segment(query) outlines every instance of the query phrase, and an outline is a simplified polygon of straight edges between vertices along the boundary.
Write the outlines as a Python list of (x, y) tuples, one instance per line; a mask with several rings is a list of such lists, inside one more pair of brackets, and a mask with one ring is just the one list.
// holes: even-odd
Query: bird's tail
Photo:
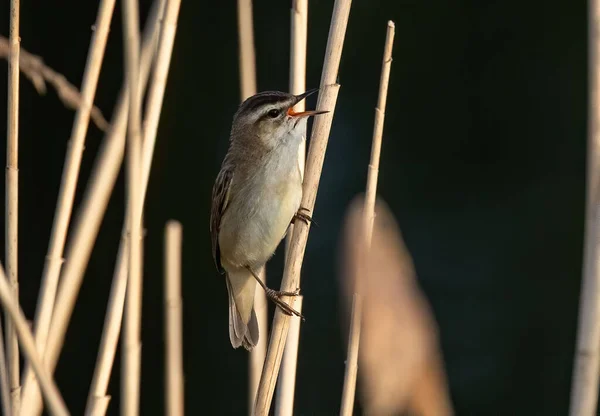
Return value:
[(256, 288), (256, 281), (250, 272), (245, 269), (239, 269), (232, 273), (227, 273), (226, 279), (229, 298), (229, 333), (232, 346), (237, 349), (242, 344), (246, 350), (250, 351), (257, 344), (259, 336), (259, 332), (257, 320), (254, 308), (254, 296)]

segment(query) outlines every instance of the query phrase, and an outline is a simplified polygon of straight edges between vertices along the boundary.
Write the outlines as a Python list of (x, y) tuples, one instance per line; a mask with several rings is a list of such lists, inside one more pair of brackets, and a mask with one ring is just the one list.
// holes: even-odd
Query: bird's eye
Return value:
[(278, 117), (280, 113), (280, 110), (276, 109), (273, 109), (269, 110), (268, 113), (267, 113), (269, 117), (274, 118)]

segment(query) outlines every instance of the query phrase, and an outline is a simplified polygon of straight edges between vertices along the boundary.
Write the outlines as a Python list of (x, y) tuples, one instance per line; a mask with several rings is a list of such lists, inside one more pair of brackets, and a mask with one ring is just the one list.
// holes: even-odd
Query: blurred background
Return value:
[[(295, 401), (296, 415), (331, 415), (339, 413), (346, 345), (336, 276), (343, 213), (354, 194), (364, 191), (387, 19), (397, 23), (378, 192), (392, 208), (415, 264), (418, 280), (434, 310), (456, 415), (566, 415), (570, 390), (581, 276), (586, 150), (587, 9), (585, 1), (541, 2), (470, 0), (432, 1), (400, 0), (376, 1), (354, 0), (339, 73), (340, 91), (316, 206), (302, 274), (303, 310)], [(143, 307), (143, 356), (141, 414), (158, 414), (163, 408), (163, 360), (162, 259), (164, 223), (171, 218), (183, 222), (183, 273), (186, 410), (188, 414), (246, 414), (248, 353), (230, 348), (226, 288), (212, 261), (208, 227), (212, 186), (226, 150), (231, 120), (239, 102), (236, 2), (183, 1), (147, 199)], [(40, 97), (26, 78), (21, 76), (20, 139), (20, 299), (27, 317), (33, 317), (74, 112), (64, 107), (52, 89)], [(125, 209), (122, 171), (96, 242), (55, 376), (73, 414), (82, 414), (95, 362)], [(25, 1), (21, 7), (21, 46), (80, 86), (98, 1)], [(290, 1), (254, 0), (254, 19), (258, 90), (288, 90)], [(109, 119), (122, 79), (121, 12), (117, 4), (95, 102)], [(318, 86), (334, 0), (310, 0), (309, 4), (307, 88)], [(75, 204), (80, 202), (103, 134), (90, 125)], [(1, 61), (0, 74), (0, 131), (5, 131), (7, 63)], [(283, 268), (282, 246), (268, 268), (268, 285), (278, 288)], [(110, 414), (118, 414), (119, 370), (112, 372)], [(0, 34), (8, 37), (9, 1), (0, 0)], [(142, 23), (152, 2), (141, 0)], [(310, 97), (306, 106), (313, 107), (317, 97)], [(1, 145), (0, 160), (5, 160), (5, 145)]]

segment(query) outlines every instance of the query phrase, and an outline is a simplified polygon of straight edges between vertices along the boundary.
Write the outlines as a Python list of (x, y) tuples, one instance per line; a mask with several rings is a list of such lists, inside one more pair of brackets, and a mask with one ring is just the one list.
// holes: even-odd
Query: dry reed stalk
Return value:
[[(387, 96), (392, 58), (392, 52), (395, 29), (395, 24), (388, 20), (380, 82), (378, 100), (375, 110), (375, 117), (370, 162), (368, 168), (368, 173), (363, 213), (364, 223), (363, 227), (366, 250), (370, 250), (375, 214), (375, 205), (381, 148)], [(353, 298), (345, 373), (340, 415), (345, 416), (351, 416), (353, 412), (356, 386), (358, 355), (360, 340), (362, 304), (359, 286), (357, 287)]]
[[(306, 91), (306, 61), (307, 37), (308, 0), (293, 0), (291, 11), (290, 65), (290, 93), (297, 95)], [(286, 342), (279, 380), (276, 405), (276, 415), (293, 415), (293, 406), (299, 337), (300, 320), (293, 319), (290, 329), (292, 331)], [(300, 171), (303, 176), (306, 158), (306, 141), (304, 140), (300, 146), (299, 155)], [(289, 227), (285, 241), (285, 260), (286, 264), (294, 228), (293, 222)], [(295, 112), (301, 112), (305, 110), (305, 99), (295, 105)], [(302, 302), (298, 301), (295, 305), (301, 307)], [(296, 309), (299, 313), (301, 310)]]
[[(339, 84), (336, 83), (346, 29), (350, 12), (351, 0), (335, 0), (320, 85), (321, 89), (319, 93), (317, 104), (317, 110), (325, 110), (330, 112), (315, 118), (313, 126), (311, 140), (303, 183), (303, 191), (301, 206), (307, 209), (310, 215), (313, 211), (321, 173), (339, 89)], [(267, 415), (269, 411), (279, 370), (290, 322), (291, 317), (276, 309), (272, 327), (269, 345), (256, 398), (254, 415)], [(299, 288), (301, 266), (308, 237), (309, 225), (299, 221), (295, 226), (282, 281), (281, 290), (286, 291), (293, 291)]]
[(142, 302), (142, 275), (141, 222), (136, 216), (141, 209), (140, 193), (141, 187), (140, 181), (141, 165), (142, 128), (141, 115), (141, 96), (138, 92), (139, 88), (140, 37), (139, 30), (139, 6), (137, 0), (124, 0), (122, 10), (126, 75), (130, 81), (129, 113), (127, 138), (126, 201), (128, 224), (127, 233), (129, 237), (128, 270), (128, 278), (126, 292), (123, 331), (121, 379), (121, 404), (122, 414), (126, 416), (133, 416), (139, 413), (141, 371), (141, 324)]
[[(142, 158), (142, 183), (140, 196), (142, 205), (146, 194), (160, 111), (166, 85), (166, 81), (175, 34), (180, 1), (176, 0), (169, 1), (169, 8), (164, 15), (166, 0), (162, 0), (154, 2), (152, 16), (156, 16), (156, 10), (160, 10), (159, 14), (162, 18), (160, 41), (158, 45), (156, 64), (147, 100)], [(124, 226), (123, 237), (120, 244), (104, 327), (101, 344), (87, 404), (86, 415), (105, 414), (96, 412), (95, 404), (97, 400), (105, 397), (119, 337), (119, 328), (121, 324), (127, 279), (128, 262), (125, 254), (128, 250), (128, 240), (126, 232), (128, 221), (127, 217)], [(151, 49), (145, 40), (142, 52), (142, 77), (147, 78), (147, 69), (150, 64), (150, 55)], [(148, 26), (144, 38), (149, 38)], [(141, 209), (136, 218), (141, 221)]]
[(182, 311), (181, 280), (181, 261), (182, 227), (178, 221), (168, 221), (165, 232), (165, 245), (164, 296), (165, 342), (165, 385), (166, 397), (165, 414), (171, 416), (184, 416), (184, 389)]
[(242, 101), (251, 96), (256, 94), (257, 90), (254, 41), (253, 28), (253, 21), (252, 0), (238, 0), (237, 4), (238, 16), (238, 46), (240, 59), (239, 61), (240, 83), (241, 95)]
[[(66, 331), (84, 275), (91, 251), (123, 160), (129, 103), (129, 81), (126, 76), (115, 108), (111, 126), (103, 142), (91, 175), (91, 180), (83, 199), (82, 204), (75, 222), (67, 250), (66, 262), (63, 268), (61, 282), (58, 291), (44, 358), (46, 367), (53, 372), (57, 364)], [(140, 95), (145, 88), (150, 72), (153, 46), (157, 39), (158, 0), (151, 7), (145, 31), (140, 70)], [(32, 412), (26, 414), (40, 414), (42, 405), (39, 393), (31, 383), (25, 382), (23, 388), (23, 400), (30, 408)], [(98, 380), (98, 389), (93, 390), (105, 392), (94, 399), (102, 404), (110, 375), (110, 368), (105, 372), (106, 365), (100, 365), (101, 371), (95, 371), (94, 381)], [(115, 309), (119, 309), (118, 301), (112, 302), (116, 289), (113, 283), (107, 316), (114, 311), (112, 307), (113, 303), (117, 304)], [(106, 327), (100, 348), (102, 353), (106, 344), (110, 344), (111, 336), (105, 337)], [(119, 317), (114, 344), (116, 345), (120, 324)], [(119, 310), (122, 315), (123, 300)], [(112, 366), (112, 358), (103, 362), (109, 362)], [(125, 287), (123, 283), (122, 289), (124, 298)], [(101, 389), (104, 379), (107, 384)], [(123, 244), (118, 254), (121, 255)]]
[[(76, 109), (83, 105), (81, 95), (77, 88), (70, 83), (64, 76), (46, 65), (41, 57), (30, 53), (21, 47), (19, 55), (19, 66), (20, 72), (28, 78), (32, 83), (34, 87), (40, 95), (46, 94), (46, 82), (55, 88), (59, 98), (65, 106), (72, 109)], [(109, 125), (99, 108), (93, 106), (91, 110), (90, 116), (97, 128), (104, 132), (108, 131)], [(8, 59), (10, 45), (9, 40), (4, 37), (0, 36), (0, 58)]]
[[(453, 412), (438, 344), (436, 323), (427, 301), (417, 283), (411, 257), (405, 246), (393, 215), (383, 201), (378, 201), (372, 236), (371, 249), (368, 249), (365, 234), (364, 200), (355, 197), (350, 206), (344, 226), (343, 267), (340, 277), (341, 294), (348, 311), (351, 298), (362, 303), (361, 338), (359, 354), (361, 402), (365, 413), (371, 415), (416, 414), (424, 416), (451, 416)], [(360, 297), (356, 296), (356, 285), (360, 286)]]
[[(20, 0), (10, 0), (10, 19), (9, 38), (10, 42), (8, 84), (7, 121), (7, 139), (5, 185), (5, 254), (6, 270), (14, 299), (19, 300), (18, 279), (18, 156), (19, 110), (19, 66), (20, 44), (19, 26), (20, 22)], [(12, 414), (18, 415), (20, 410), (20, 387), (19, 346), (16, 331), (10, 318), (6, 315), (6, 350)]]
[(585, 238), (583, 279), (580, 292), (580, 302), (578, 332), (573, 373), (570, 407), (570, 416), (580, 416), (595, 415), (597, 407), (600, 364), (600, 287), (600, 204), (599, 183), (600, 161), (600, 40), (598, 32), (600, 24), (600, 1), (594, 0), (589, 2), (589, 63), (588, 74), (590, 93), (588, 115), (587, 190)]
[[(111, 21), (116, 0), (102, 0), (99, 6), (93, 35), (90, 44), (82, 85), (81, 104), (77, 109), (68, 145), (52, 230), (47, 254), (45, 260), (41, 286), (34, 321), (36, 344), (39, 352), (43, 356), (51, 320), (61, 267), (63, 262), (63, 253), (73, 206), (76, 189), (91, 112), (107, 41)], [(33, 376), (32, 372), (25, 370), (26, 375)]]
[(11, 406), (9, 384), (8, 374), (8, 370), (5, 351), (4, 332), (2, 322), (0, 318), (0, 396), (2, 407), (2, 414), (9, 416), (11, 416)]
[[(253, 29), (253, 19), (252, 0), (238, 0), (237, 4), (238, 16), (238, 40), (241, 101), (257, 93), (254, 38)], [(255, 293), (254, 308), (261, 336), (249, 355), (248, 370), (249, 377), (248, 388), (248, 406), (249, 414), (252, 414), (252, 410), (266, 351), (266, 342), (268, 331), (268, 322), (267, 318), (268, 308), (266, 296), (262, 288), (257, 285)], [(266, 283), (266, 266), (258, 270), (258, 277)]]
[[(280, 376), (277, 385), (277, 397), (275, 405), (275, 416), (293, 416), (293, 411), (295, 387), (296, 378), (297, 358), (299, 342), (300, 328), (300, 318), (296, 316), (291, 319), (290, 327), (282, 359)], [(302, 313), (302, 296), (298, 296), (294, 298), (293, 308), (300, 313)]]
[[(25, 357), (31, 364), (36, 376), (39, 381), (42, 393), (47, 402), (52, 415), (61, 416), (68, 416), (69, 412), (66, 407), (58, 389), (48, 371), (44, 368), (41, 357), (37, 352), (35, 342), (26, 319), (13, 293), (2, 266), (0, 264), (0, 300), (7, 316), (7, 320), (12, 320), (16, 332), (19, 338), (21, 348)], [(11, 415), (19, 415), (14, 413), (14, 411)]]

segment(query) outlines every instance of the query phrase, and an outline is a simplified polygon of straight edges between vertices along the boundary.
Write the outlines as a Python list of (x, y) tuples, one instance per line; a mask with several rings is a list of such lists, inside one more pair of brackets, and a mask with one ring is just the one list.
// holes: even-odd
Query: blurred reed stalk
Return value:
[[(253, 7), (252, 0), (238, 0), (237, 4), (238, 18), (238, 38), (239, 60), (240, 88), (241, 102), (257, 93), (255, 53), (253, 26)], [(263, 365), (266, 349), (266, 342), (268, 334), (268, 305), (266, 295), (263, 289), (258, 284), (255, 291), (254, 306), (260, 334), (257, 344), (250, 352), (248, 373), (249, 377), (248, 384), (248, 410), (250, 415), (252, 414), (255, 397)], [(262, 281), (266, 283), (266, 267), (262, 267), (257, 274)]]
[[(335, 108), (338, 92), (340, 86), (336, 82), (350, 10), (351, 0), (335, 0), (320, 85), (321, 89), (319, 93), (316, 109), (330, 111), (326, 114), (316, 117), (313, 126), (310, 145), (304, 178), (301, 205), (312, 215)], [(291, 316), (285, 314), (276, 308), (268, 349), (256, 398), (254, 415), (266, 416), (269, 412), (289, 328)], [(301, 221), (295, 224), (293, 236), (290, 246), (281, 286), (281, 291), (293, 291), (299, 288), (301, 267), (308, 237), (309, 225)]]
[[(48, 250), (45, 261), (34, 321), (34, 330), (37, 348), (40, 354), (44, 355), (48, 333), (52, 316), (61, 267), (63, 262), (63, 253), (68, 229), (73, 207), (74, 199), (87, 131), (104, 55), (111, 21), (116, 0), (102, 0), (99, 6), (83, 78), (80, 104), (77, 108), (66, 154), (62, 177)], [(24, 384), (30, 383), (34, 386), (33, 374), (27, 366), (24, 373)]]
[[(12, 290), (2, 267), (0, 264), (0, 299), (6, 315), (6, 319), (10, 321), (19, 339), (23, 354), (30, 363), (40, 384), (41, 391), (48, 405), (50, 412), (53, 416), (69, 416), (70, 414), (64, 403), (59, 391), (51, 377), (48, 371), (44, 368), (41, 357), (37, 352), (34, 338), (30, 330), (26, 319)], [(13, 412), (12, 415), (18, 415)]]
[(583, 267), (583, 279), (580, 292), (580, 302), (578, 332), (573, 373), (570, 407), (570, 416), (591, 416), (597, 414), (598, 391), (600, 364), (600, 251), (600, 195), (599, 191), (600, 165), (600, 40), (598, 32), (600, 28), (600, 1), (594, 0), (589, 2), (589, 26), (588, 31), (589, 57), (588, 81), (589, 85), (588, 130), (587, 173), (585, 236)]
[(126, 293), (123, 330), (121, 378), (121, 413), (125, 416), (134, 416), (139, 414), (141, 371), (141, 324), (142, 302), (142, 246), (141, 222), (135, 215), (141, 210), (140, 187), (142, 132), (142, 101), (139, 92), (140, 35), (139, 30), (139, 6), (137, 0), (123, 0), (122, 16), (123, 24), (124, 56), (126, 76), (129, 80), (129, 110), (127, 136), (126, 191), (127, 233), (129, 237), (128, 268), (128, 277)]
[[(52, 373), (56, 366), (64, 340), (64, 336), (75, 304), (92, 248), (123, 160), (125, 144), (126, 125), (129, 107), (129, 80), (125, 77), (124, 86), (121, 91), (110, 128), (104, 140), (91, 175), (89, 183), (70, 238), (57, 297), (45, 355), (45, 364)], [(110, 358), (97, 362), (92, 388), (95, 393), (104, 392), (94, 396), (93, 405), (89, 399), (86, 414), (104, 414), (95, 406), (108, 406), (108, 399), (105, 395), (115, 350), (110, 357), (110, 343), (112, 339), (105, 325), (99, 357)], [(158, 34), (157, 24), (158, 4), (157, 0), (151, 9), (144, 37), (139, 93), (141, 98), (149, 74), (152, 55)], [(120, 302), (113, 297), (116, 291), (114, 282), (106, 318), (118, 315), (117, 332), (114, 341), (116, 345), (124, 301)], [(27, 404), (36, 408), (30, 413), (38, 415), (41, 411), (41, 402), (28, 399)], [(35, 392), (25, 383), (23, 398), (30, 398)], [(123, 254), (123, 240), (119, 253)], [(124, 299), (125, 288), (123, 283), (122, 291)], [(126, 270), (127, 262), (121, 262)]]
[(346, 216), (343, 240), (343, 267), (339, 275), (340, 287), (345, 310), (349, 312), (351, 300), (357, 299), (356, 286), (360, 286), (360, 297), (362, 305), (360, 350), (358, 356), (361, 373), (359, 382), (363, 412), (368, 415), (379, 416), (402, 414), (425, 416), (451, 416), (453, 412), (438, 343), (436, 322), (426, 299), (419, 287), (410, 254), (407, 250), (393, 215), (385, 203), (379, 199), (375, 209), (377, 215), (373, 223), (371, 244), (369, 250), (365, 236), (365, 223), (364, 206), (366, 201), (357, 196), (351, 203)]
[(182, 322), (181, 275), (181, 265), (182, 225), (176, 221), (169, 221), (166, 226), (165, 235), (164, 306), (165, 336), (165, 404), (165, 415), (174, 416), (184, 416), (184, 388)]
[[(370, 250), (375, 214), (375, 206), (380, 158), (386, 105), (392, 59), (393, 42), (395, 33), (395, 24), (388, 20), (386, 37), (384, 47), (383, 60), (380, 81), (378, 100), (375, 110), (375, 117), (370, 160), (367, 179), (366, 194), (363, 211), (363, 227), (365, 246), (365, 250)], [(361, 294), (359, 285), (360, 279), (357, 279), (353, 298), (344, 382), (340, 415), (345, 416), (351, 416), (353, 412), (356, 386), (358, 354), (360, 339), (362, 304)]]
[[(308, 16), (308, 0), (293, 0), (291, 11), (290, 67), (290, 92), (296, 96), (306, 91), (307, 20)], [(293, 416), (293, 409), (298, 349), (301, 321), (299, 317), (292, 317), (290, 328), (283, 355), (277, 390), (277, 397), (275, 411), (276, 416)], [(306, 139), (300, 144), (299, 159), (300, 169), (302, 176), (304, 173), (306, 154)], [(285, 242), (285, 260), (286, 264), (294, 228), (293, 222), (289, 227)], [(293, 308), (302, 314), (302, 296), (295, 297)], [(293, 109), (297, 112), (305, 111), (305, 100), (300, 101)]]
[[(5, 254), (6, 270), (14, 299), (19, 300), (18, 281), (18, 139), (19, 117), (19, 82), (20, 74), (19, 70), (20, 38), (19, 32), (20, 20), (20, 0), (10, 0), (9, 51), (7, 118), (7, 139), (5, 185)], [(20, 410), (20, 385), (19, 346), (16, 331), (9, 316), (5, 316), (7, 366), (10, 390), (12, 415), (18, 415)]]

